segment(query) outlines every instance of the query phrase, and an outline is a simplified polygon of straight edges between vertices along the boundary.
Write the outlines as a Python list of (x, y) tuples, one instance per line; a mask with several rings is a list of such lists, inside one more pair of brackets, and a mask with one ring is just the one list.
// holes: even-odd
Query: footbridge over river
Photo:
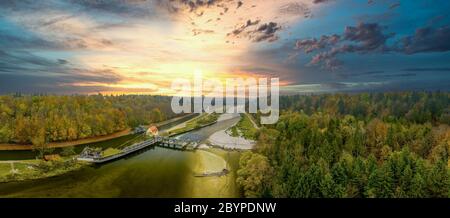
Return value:
[(113, 155), (107, 156), (103, 156), (102, 151), (98, 151), (98, 149), (86, 147), (80, 154), (77, 158), (78, 162), (79, 161), (94, 163), (98, 163), (98, 164), (112, 161), (126, 156), (149, 147), (157, 146), (172, 149), (187, 151), (193, 151), (198, 148), (199, 143), (197, 142), (187, 140), (183, 140), (167, 137), (156, 136), (151, 139), (145, 140), (138, 143), (133, 144), (124, 148), (118, 153)]

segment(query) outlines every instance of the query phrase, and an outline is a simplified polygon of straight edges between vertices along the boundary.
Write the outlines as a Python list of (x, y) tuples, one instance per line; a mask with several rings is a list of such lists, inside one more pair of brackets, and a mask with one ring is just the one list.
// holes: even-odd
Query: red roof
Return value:
[(153, 134), (157, 134), (158, 132), (158, 128), (156, 126), (152, 126), (146, 131)]

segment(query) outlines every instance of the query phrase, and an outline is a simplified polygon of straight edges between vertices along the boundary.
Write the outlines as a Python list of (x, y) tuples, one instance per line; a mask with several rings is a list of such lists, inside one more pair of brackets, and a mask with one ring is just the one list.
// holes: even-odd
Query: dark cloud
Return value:
[(377, 70), (373, 71), (359, 72), (353, 73), (349, 73), (341, 74), (339, 75), (345, 78), (352, 77), (352, 78), (356, 77), (365, 76), (372, 76), (376, 75), (383, 74), (386, 72), (384, 71), (380, 70)]
[(153, 14), (153, 1), (149, 0), (68, 0), (72, 5), (80, 7), (83, 11), (90, 10), (115, 14), (118, 14), (122, 16), (137, 17), (144, 17), (149, 16)]
[(450, 72), (450, 67), (434, 67), (432, 68), (409, 68), (403, 69), (403, 71), (420, 72), (434, 71), (445, 72)]
[(89, 93), (107, 91), (125, 91), (115, 88), (98, 86), (94, 85), (90, 86), (81, 86), (71, 85), (71, 83), (84, 82), (91, 82), (96, 81), (100, 82), (107, 81), (116, 82), (116, 80), (111, 80), (111, 77), (93, 76), (94, 77), (68, 75), (64, 76), (59, 76), (35, 75), (4, 74), (0, 73), (0, 93), (11, 93), (19, 91), (22, 93), (64, 93), (68, 94), (75, 93)]
[(42, 27), (46, 26), (50, 26), (54, 24), (68, 20), (77, 16), (73, 15), (63, 15), (65, 16), (60, 16), (52, 18), (51, 18), (47, 21), (46, 21), (39, 25)]
[(192, 32), (194, 36), (196, 36), (202, 34), (212, 34), (216, 31), (213, 30), (203, 29), (192, 29)]
[(414, 77), (418, 75), (414, 73), (401, 73), (399, 74), (395, 74), (379, 75), (375, 75), (372, 77), (377, 78), (387, 79), (390, 78), (399, 78), (410, 77)]
[(0, 49), (20, 49), (24, 48), (31, 49), (42, 49), (40, 48), (49, 49), (55, 49), (59, 47), (53, 42), (37, 36), (33, 34), (20, 34), (14, 33), (10, 31), (6, 31), (1, 30), (0, 33)]
[[(14, 26), (16, 28), (12, 30), (7, 29), (3, 30), (0, 25), (0, 49), (12, 51), (16, 51), (33, 49), (52, 50), (62, 50), (83, 49), (87, 49), (91, 47), (99, 48), (111, 46), (115, 43), (107, 39), (99, 39), (91, 38), (88, 40), (83, 37), (83, 35), (73, 35), (61, 36), (56, 38), (50, 39), (44, 37), (44, 36), (36, 34), (27, 30), (23, 30), (22, 27)], [(38, 24), (33, 24), (28, 28), (34, 28), (34, 26), (42, 27), (42, 23), (38, 22)]]
[(445, 26), (439, 28), (425, 27), (417, 29), (414, 35), (401, 38), (396, 44), (394, 50), (407, 54), (411, 54), (429, 52), (445, 52), (450, 50), (450, 26)]
[(227, 34), (227, 36), (234, 35), (232, 36), (237, 36), (241, 34), (243, 32), (249, 27), (259, 24), (260, 20), (254, 20), (256, 21), (248, 20), (247, 21), (247, 22), (234, 30), (230, 33)]
[(341, 37), (341, 36), (335, 34), (333, 35), (329, 35), (331, 36), (325, 35), (321, 36), (320, 39), (313, 38), (309, 39), (298, 40), (296, 43), (296, 48), (301, 49), (306, 53), (310, 53), (317, 50), (323, 49), (336, 44), (340, 41)]
[(258, 25), (260, 22), (260, 20), (254, 20), (256, 21), (248, 20), (246, 23), (237, 28), (231, 32), (226, 35), (238, 38), (240, 38), (242, 34), (242, 36), (247, 37), (254, 42), (264, 42), (262, 41), (272, 42), (278, 40), (278, 36), (276, 34), (277, 31), (281, 30), (281, 26), (274, 22), (270, 22), (268, 23), (262, 24), (253, 29), (249, 30), (248, 30), (250, 27)]
[(388, 40), (394, 37), (394, 33), (385, 33), (385, 27), (381, 26), (377, 23), (360, 23), (356, 26), (347, 26), (342, 35), (324, 35), (319, 38), (303, 39), (297, 40), (295, 48), (306, 53), (317, 52), (311, 59), (310, 64), (315, 65), (319, 64), (328, 69), (337, 69), (341, 63), (336, 57), (341, 54), (352, 53), (364, 54), (373, 53), (400, 53), (410, 55), (419, 53), (442, 52), (450, 51), (450, 26), (445, 26), (437, 28), (429, 27), (418, 28), (413, 35), (400, 38), (396, 40), (392, 43), (388, 45)]
[(394, 9), (400, 6), (401, 5), (400, 2), (396, 2), (398, 3), (392, 3), (389, 7), (390, 9)]
[(314, 4), (325, 3), (333, 1), (334, 0), (314, 0), (313, 2)]
[(348, 26), (345, 29), (343, 36), (344, 39), (349, 41), (359, 43), (356, 45), (350, 45), (348, 49), (352, 50), (361, 51), (370, 51), (380, 49), (385, 49), (385, 44), (387, 39), (393, 36), (393, 34), (383, 34), (383, 29), (385, 28), (376, 23), (359, 23), (356, 27)]
[[(34, 66), (35, 67), (58, 67), (59, 65), (58, 61), (53, 61), (24, 51), (8, 52), (0, 50), (0, 63), (2, 63), (1, 67), (5, 67), (10, 68), (16, 66), (24, 67), (30, 65)], [(0, 68), (0, 73), (2, 70), (0, 66)]]
[(243, 2), (242, 1), (238, 1), (237, 4), (237, 8), (240, 8), (243, 4)]
[(277, 40), (278, 39), (278, 35), (277, 37), (276, 32), (280, 30), (281, 28), (277, 23), (273, 22), (269, 22), (260, 26), (254, 31), (252, 33), (250, 36), (251, 39), (255, 42), (260, 42), (265, 41), (272, 42)]
[(45, 13), (45, 11), (59, 11), (66, 12), (68, 15), (53, 18), (51, 17), (41, 24), (42, 26), (51, 25), (58, 22), (78, 16), (81, 14), (88, 14), (93, 15), (101, 13), (112, 15), (117, 15), (123, 17), (136, 17), (140, 18), (145, 17), (149, 17), (155, 15), (155, 0), (49, 0), (43, 1), (23, 0), (19, 1), (13, 0), (0, 0), (0, 11), (4, 9), (3, 13), (15, 12), (28, 13), (33, 13), (38, 12)]
[(50, 7), (53, 4), (49, 1), (40, 1), (39, 4), (36, 4), (36, 1), (30, 0), (24, 0), (20, 1), (14, 0), (1, 0), (0, 3), (0, 9), (17, 10), (22, 10), (29, 11), (41, 9)]
[(385, 34), (383, 31), (385, 28), (376, 23), (360, 23), (356, 26), (347, 26), (342, 35), (325, 35), (318, 39), (315, 38), (309, 39), (298, 40), (296, 44), (296, 49), (303, 50), (305, 53), (320, 52), (314, 56), (310, 62), (313, 65), (320, 64), (329, 69), (335, 69), (341, 65), (340, 61), (336, 59), (336, 55), (347, 53), (365, 53), (382, 52), (387, 51), (386, 41), (394, 35), (392, 34)]
[[(224, 3), (236, 2), (234, 0), (168, 0), (170, 1), (164, 0), (158, 0), (160, 5), (164, 5), (167, 8), (172, 12), (178, 12), (178, 11), (183, 9), (187, 9), (191, 12), (195, 12), (200, 10), (204, 10), (208, 8), (215, 7), (220, 7), (224, 9), (224, 13), (228, 12), (228, 8)], [(235, 3), (239, 4), (240, 1)]]
[[(31, 87), (36, 87), (36, 92), (44, 90), (46, 89), (37, 89), (37, 84), (42, 85), (57, 86), (61, 84), (65, 84), (85, 82), (115, 83), (121, 80), (121, 77), (111, 69), (102, 69), (96, 70), (79, 68), (75, 68), (70, 65), (68, 60), (60, 59), (52, 60), (52, 59), (36, 55), (29, 52), (23, 51), (8, 52), (0, 50), (0, 80), (4, 86), (8, 86), (13, 88), (16, 90), (30, 90), (27, 88), (22, 89), (22, 85), (28, 84)], [(1, 87), (0, 92), (6, 92), (7, 87)], [(31, 80), (27, 80), (30, 78), (35, 78)]]
[(59, 59), (57, 60), (59, 64), (67, 64), (70, 62), (64, 59)]

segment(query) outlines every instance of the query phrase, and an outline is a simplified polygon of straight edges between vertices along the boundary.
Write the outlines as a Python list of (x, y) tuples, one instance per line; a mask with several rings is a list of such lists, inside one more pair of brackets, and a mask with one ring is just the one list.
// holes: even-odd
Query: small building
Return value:
[(158, 136), (159, 132), (158, 128), (156, 126), (152, 126), (149, 128), (148, 129), (146, 133), (148, 135), (154, 136)]

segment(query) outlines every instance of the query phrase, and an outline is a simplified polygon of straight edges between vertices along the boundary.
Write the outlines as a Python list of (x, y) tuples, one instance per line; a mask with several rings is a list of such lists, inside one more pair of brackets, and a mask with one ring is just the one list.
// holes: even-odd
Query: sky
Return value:
[(0, 94), (19, 92), (26, 93), (84, 94), (147, 94), (170, 95), (175, 92), (170, 87), (173, 80), (179, 78), (192, 78), (194, 72), (201, 72), (205, 78), (223, 79), (242, 77), (279, 77), (282, 93), (363, 92), (422, 90), (434, 90), (449, 91), (450, 85), (450, 1), (444, 0), (203, 0), (1, 0), (0, 5)]

